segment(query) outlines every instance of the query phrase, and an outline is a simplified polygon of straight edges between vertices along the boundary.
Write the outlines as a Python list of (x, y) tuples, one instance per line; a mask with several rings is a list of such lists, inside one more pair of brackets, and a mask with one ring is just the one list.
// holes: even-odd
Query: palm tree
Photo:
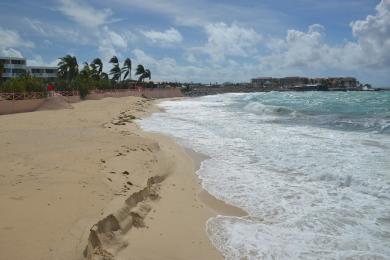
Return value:
[(136, 75), (140, 75), (139, 76), (138, 82), (140, 82), (144, 80), (145, 78), (149, 78), (150, 81), (151, 77), (151, 73), (149, 69), (145, 69), (143, 65), (138, 65), (136, 71)]
[(115, 56), (114, 56), (110, 59), (109, 63), (118, 64), (119, 62), (117, 57)]
[(68, 83), (72, 81), (78, 73), (78, 71), (79, 73), (77, 60), (75, 56), (67, 55), (64, 57), (60, 58), (60, 60), (58, 64), (58, 76), (61, 78), (66, 79)]
[(99, 75), (102, 73), (103, 69), (103, 64), (100, 58), (95, 58), (92, 62), (91, 66), (92, 64), (96, 67), (97, 65), (98, 69), (97, 71)]
[(84, 66), (82, 70), (80, 71), (80, 75), (85, 78), (89, 78), (93, 73), (93, 67), (91, 63), (92, 70), (87, 62), (84, 62)]
[(122, 71), (119, 66), (119, 62), (117, 57), (115, 56), (113, 56), (110, 60), (109, 62), (113, 64), (113, 67), (110, 71), (110, 75), (112, 75), (112, 80), (116, 81), (120, 81), (121, 77)]
[(94, 63), (90, 63), (92, 64), (89, 64), (90, 72), (90, 77), (92, 77), (94, 79), (98, 80), (99, 78), (99, 76), (97, 68), (95, 64)]
[(116, 81), (120, 81), (121, 75), (121, 70), (118, 64), (115, 64), (113, 68), (110, 71), (110, 75), (112, 75), (112, 80)]
[(109, 78), (108, 74), (104, 72), (102, 72), (100, 76), (100, 78), (104, 80), (108, 80)]
[(97, 80), (102, 78), (103, 64), (100, 58), (95, 58), (90, 65), (92, 72), (92, 77)]
[(143, 78), (149, 78), (147, 79), (151, 80), (151, 73), (149, 69), (145, 69), (145, 72)]
[(142, 75), (145, 73), (145, 69), (143, 65), (138, 65), (136, 69), (136, 71), (135, 75), (139, 76), (138, 82), (139, 80), (139, 83), (142, 79)]
[(128, 75), (131, 80), (131, 72), (132, 66), (132, 62), (130, 58), (127, 58), (124, 62), (122, 69), (122, 73), (126, 73), (125, 74), (123, 78), (125, 80)]

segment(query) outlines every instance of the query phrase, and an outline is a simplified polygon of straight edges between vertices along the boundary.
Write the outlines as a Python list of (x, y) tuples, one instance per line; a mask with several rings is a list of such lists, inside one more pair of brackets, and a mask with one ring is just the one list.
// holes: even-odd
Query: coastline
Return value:
[(134, 118), (144, 117), (158, 109), (150, 100), (134, 97), (123, 97), (81, 102), (73, 105), (75, 109), (69, 109), (8, 115), (0, 117), (2, 148), (0, 159), (2, 169), (0, 174), (1, 182), (0, 205), (3, 209), (0, 217), (2, 237), (0, 241), (1, 259), (85, 259), (82, 255), (90, 235), (89, 229), (105, 217), (121, 207), (125, 200), (140, 190), (151, 177), (164, 176), (163, 182), (156, 184), (158, 199), (154, 200), (148, 199), (142, 202), (148, 205), (148, 209), (139, 227), (135, 226), (123, 233), (121, 243), (109, 248), (115, 259), (166, 259), (222, 259), (221, 254), (213, 247), (206, 234), (205, 226), (207, 219), (226, 209), (233, 214), (239, 212), (228, 205), (218, 204), (218, 200), (210, 195), (203, 195), (201, 186), (195, 173), (197, 165), (196, 159), (169, 137), (144, 132), (133, 122)]

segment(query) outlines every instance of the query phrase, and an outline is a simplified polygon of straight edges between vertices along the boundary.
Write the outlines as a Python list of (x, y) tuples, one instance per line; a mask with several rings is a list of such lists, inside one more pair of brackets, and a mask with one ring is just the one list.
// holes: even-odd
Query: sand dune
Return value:
[(63, 96), (59, 95), (51, 97), (50, 97), (46, 99), (45, 100), (38, 108), (37, 111), (46, 110), (66, 109), (72, 109), (73, 107)]

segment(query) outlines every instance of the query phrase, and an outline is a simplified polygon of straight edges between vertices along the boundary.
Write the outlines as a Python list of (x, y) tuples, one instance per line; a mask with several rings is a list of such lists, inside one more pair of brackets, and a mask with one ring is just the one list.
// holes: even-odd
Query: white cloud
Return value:
[(54, 24), (49, 24), (35, 19), (25, 18), (24, 19), (25, 24), (41, 37), (49, 38), (43, 40), (43, 44), (50, 45), (51, 41), (47, 40), (50, 39), (54, 41), (60, 39), (63, 41), (74, 43), (78, 45), (85, 45), (96, 46), (100, 54), (104, 60), (108, 60), (115, 55), (120, 55), (120, 53), (126, 51), (129, 43), (137, 41), (137, 36), (132, 32), (127, 30), (119, 32), (117, 32), (107, 25), (94, 28), (85, 28), (81, 27), (75, 28), (71, 28), (61, 27)]
[(80, 25), (86, 27), (95, 28), (110, 22), (110, 18), (113, 14), (112, 10), (107, 8), (108, 9), (97, 9), (89, 5), (82, 1), (76, 0), (59, 0), (58, 10), (62, 12), (66, 16), (68, 17)]
[(382, 0), (376, 8), (377, 14), (368, 16), (365, 20), (356, 21), (351, 23), (352, 33), (357, 41), (349, 41), (340, 46), (330, 46), (325, 41), (324, 27), (319, 25), (314, 25), (310, 26), (307, 32), (295, 30), (288, 30), (287, 35), (285, 39), (271, 39), (268, 45), (270, 52), (269, 54), (259, 58), (260, 64), (262, 70), (273, 72), (280, 71), (300, 71), (304, 73), (308, 71), (317, 71), (336, 70), (340, 72), (372, 70), (370, 71), (386, 70), (390, 70), (390, 0)]
[[(61, 41), (72, 42), (70, 43), (84, 44), (82, 45), (88, 44), (91, 42), (90, 38), (90, 34), (86, 33), (82, 33), (78, 28), (66, 28), (62, 26), (58, 26), (54, 24), (49, 23), (45, 23), (39, 20), (25, 17), (23, 20), (25, 24), (31, 31), (35, 33), (41, 37), (49, 38), (55, 40), (61, 39)], [(46, 43), (52, 42), (47, 39), (43, 40), (46, 45), (49, 45)]]
[[(281, 27), (281, 18), (286, 16), (283, 13), (273, 10), (260, 1), (247, 6), (242, 4), (238, 1), (219, 1), (199, 0), (195, 1), (189, 0), (155, 0), (151, 1), (139, 0), (111, 0), (111, 3), (129, 7), (134, 10), (142, 10), (154, 15), (163, 15), (176, 25), (194, 27), (203, 27), (209, 24), (224, 21), (228, 23), (235, 21), (247, 22), (263, 29), (269, 29), (274, 30)], [(103, 3), (103, 0), (97, 0)]]
[(38, 55), (35, 55), (32, 59), (28, 59), (27, 62), (28, 65), (33, 66), (40, 66), (45, 64), (44, 60), (43, 60), (42, 56)]
[(22, 55), (18, 48), (26, 48), (30, 49), (35, 47), (34, 46), (33, 42), (22, 39), (22, 38), (17, 31), (10, 30), (0, 27), (0, 55), (5, 56), (22, 57)]
[(113, 12), (110, 8), (100, 9), (96, 8), (81, 0), (59, 0), (60, 4), (58, 8), (63, 14), (78, 24), (82, 26), (82, 36), (86, 38), (86, 43), (88, 44), (97, 46), (98, 51), (101, 56), (103, 61), (109, 60), (113, 55), (120, 57), (122, 52), (126, 52), (128, 47), (129, 42), (135, 41), (136, 37), (132, 32), (125, 30), (119, 33), (112, 27), (108, 27), (108, 25), (119, 20), (117, 19), (112, 19)]
[[(129, 31), (127, 34), (120, 34), (112, 30), (105, 25), (102, 30), (98, 32), (98, 36), (96, 42), (98, 46), (98, 50), (104, 62), (108, 61), (114, 55), (120, 58), (121, 54), (127, 51), (129, 41), (133, 40), (132, 39), (132, 35)], [(103, 66), (107, 68), (111, 66)], [(107, 65), (109, 64), (104, 64)]]
[(143, 35), (147, 38), (151, 40), (152, 42), (157, 43), (164, 45), (169, 44), (167, 45), (179, 43), (183, 41), (183, 38), (179, 31), (178, 32), (175, 28), (171, 28), (164, 31), (162, 32), (153, 30), (142, 32)]
[(376, 7), (377, 12), (376, 16), (368, 15), (365, 20), (356, 21), (351, 23), (353, 35), (357, 38), (359, 46), (362, 52), (361, 54), (365, 57), (365, 65), (372, 67), (390, 66), (390, 0), (382, 0)]
[(280, 39), (273, 39), (267, 44), (270, 49), (270, 54), (265, 56), (260, 57), (261, 64), (271, 70), (277, 70), (294, 67), (317, 66), (322, 66), (324, 62), (326, 62), (328, 56), (331, 49), (323, 42), (323, 27), (319, 25), (313, 25), (309, 27), (308, 32), (303, 32), (296, 30), (288, 30), (286, 38), (284, 40)]
[(21, 47), (32, 48), (35, 46), (34, 45), (31, 41), (27, 41), (21, 38), (18, 32), (12, 30), (4, 29), (1, 26), (0, 28), (0, 40), (1, 38), (0, 45), (2, 47)]
[(32, 59), (27, 59), (27, 64), (30, 66), (45, 66), (56, 67), (58, 65), (59, 59), (56, 59), (50, 62), (45, 61), (42, 56), (38, 55), (34, 55)]
[(105, 27), (103, 31), (104, 33), (102, 34), (107, 36), (106, 40), (109, 40), (111, 44), (115, 47), (127, 49), (127, 42), (126, 38), (122, 36), (114, 31), (111, 30), (107, 27)]
[(255, 54), (257, 52), (256, 45), (260, 41), (261, 37), (254, 29), (242, 27), (235, 23), (231, 24), (230, 26), (224, 23), (217, 23), (215, 24), (208, 24), (205, 28), (208, 38), (207, 43), (203, 47), (197, 48), (194, 50), (208, 54), (211, 58), (214, 63), (216, 63), (224, 61), (226, 56), (230, 56), (245, 57)]
[(142, 50), (136, 49), (132, 52), (134, 56), (134, 64), (141, 64), (150, 69), (152, 73), (152, 78), (155, 80), (167, 80), (171, 81), (175, 80), (183, 80), (187, 73), (185, 73), (185, 66), (179, 66), (175, 59), (166, 57), (161, 59), (157, 59), (147, 54)]
[(13, 57), (15, 57), (22, 58), (23, 56), (21, 52), (13, 48), (0, 48), (0, 56)]
[[(255, 76), (262, 75), (279, 76), (294, 75), (317, 76), (347, 75), (356, 76), (361, 80), (373, 79), (373, 75), (381, 75), (377, 82), (384, 82), (386, 75), (385, 71), (390, 71), (390, 34), (389, 11), (390, 0), (382, 0), (377, 7), (377, 13), (363, 20), (352, 22), (351, 27), (355, 40), (345, 42), (340, 45), (331, 45), (326, 42), (325, 28), (318, 24), (310, 25), (307, 31), (303, 31), (291, 29), (287, 31), (285, 38), (273, 38), (262, 40), (261, 36), (253, 29), (242, 27), (236, 24), (228, 25), (224, 23), (210, 24), (206, 26), (207, 41), (203, 46), (187, 50), (183, 57), (193, 65), (186, 65), (178, 64), (175, 59), (165, 57), (160, 59), (147, 54), (139, 48), (133, 51), (136, 61), (143, 64), (151, 69), (155, 79), (210, 82), (221, 81), (246, 81)], [(210, 55), (212, 63), (204, 64), (198, 55), (202, 53)], [(269, 51), (260, 55), (256, 50), (261, 47), (266, 47)], [(246, 57), (245, 62), (240, 57)]]
[[(158, 81), (162, 80), (188, 82), (192, 81), (197, 82), (216, 82), (222, 79), (225, 81), (235, 81), (246, 80), (251, 77), (255, 71), (255, 67), (251, 65), (243, 64), (232, 61), (228, 61), (225, 66), (215, 67), (205, 66), (201, 64), (186, 65), (178, 64), (176, 60), (172, 58), (166, 57), (159, 59), (147, 54), (142, 49), (136, 49), (132, 51), (134, 57), (133, 64), (142, 64), (151, 70), (153, 80)], [(238, 78), (236, 73), (236, 71), (242, 71)]]
[(198, 61), (198, 60), (195, 56), (194, 54), (190, 53), (189, 53), (185, 55), (185, 58), (188, 62), (193, 63), (197, 63)]

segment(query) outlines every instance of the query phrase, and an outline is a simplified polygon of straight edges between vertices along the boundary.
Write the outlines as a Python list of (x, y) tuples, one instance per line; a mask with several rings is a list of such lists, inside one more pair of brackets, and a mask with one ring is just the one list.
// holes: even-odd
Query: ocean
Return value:
[(165, 101), (160, 104), (164, 111), (140, 121), (141, 127), (148, 131), (164, 133), (175, 138), (177, 142), (209, 157), (203, 162), (197, 173), (202, 182), (203, 188), (216, 197), (245, 210), (250, 215), (246, 217), (219, 216), (209, 219), (206, 225), (207, 233), (214, 246), (220, 250), (226, 259), (390, 259), (390, 92), (267, 92), (269, 93), (226, 94), (173, 101)]

